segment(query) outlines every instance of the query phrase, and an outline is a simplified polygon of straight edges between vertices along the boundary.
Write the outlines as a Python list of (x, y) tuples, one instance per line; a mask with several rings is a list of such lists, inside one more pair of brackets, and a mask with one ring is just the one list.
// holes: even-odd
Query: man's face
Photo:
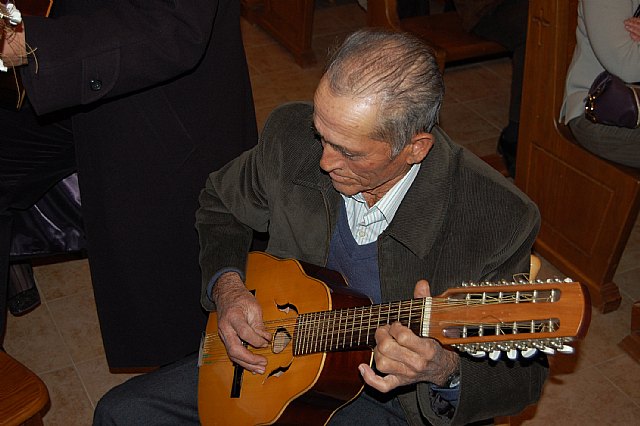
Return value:
[(362, 192), (369, 205), (373, 205), (378, 200), (402, 178), (413, 164), (422, 160), (414, 155), (412, 144), (407, 145), (396, 158), (391, 159), (391, 147), (389, 143), (368, 138), (375, 126), (377, 107), (374, 98), (356, 99), (336, 96), (331, 93), (325, 80), (322, 79), (314, 96), (314, 125), (319, 135), (323, 150), (320, 166), (329, 175), (336, 190), (347, 196)]

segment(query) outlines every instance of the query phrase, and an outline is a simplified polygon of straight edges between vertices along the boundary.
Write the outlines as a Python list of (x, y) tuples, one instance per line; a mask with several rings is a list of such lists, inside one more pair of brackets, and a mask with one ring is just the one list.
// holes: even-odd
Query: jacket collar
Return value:
[(402, 244), (423, 260), (431, 250), (436, 239), (441, 234), (445, 221), (446, 213), (451, 200), (453, 172), (453, 153), (450, 139), (436, 126), (433, 131), (434, 137), (434, 145), (424, 160), (417, 176), (402, 202), (392, 222), (383, 235), (388, 235)]

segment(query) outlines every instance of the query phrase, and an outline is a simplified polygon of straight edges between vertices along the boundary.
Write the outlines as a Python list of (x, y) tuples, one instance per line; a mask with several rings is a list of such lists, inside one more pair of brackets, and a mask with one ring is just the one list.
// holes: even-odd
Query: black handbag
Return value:
[(623, 80), (607, 71), (604, 71), (597, 76), (592, 85), (585, 100), (585, 117), (594, 123), (629, 128), (634, 129), (640, 127), (640, 107), (639, 92), (640, 88), (636, 86), (626, 84)]
[[(621, 79), (605, 70), (597, 76), (591, 86), (585, 101), (585, 117), (594, 123), (629, 128), (634, 129), (640, 127), (640, 115), (639, 86), (627, 84)], [(640, 4), (635, 11), (633, 17), (640, 17)]]

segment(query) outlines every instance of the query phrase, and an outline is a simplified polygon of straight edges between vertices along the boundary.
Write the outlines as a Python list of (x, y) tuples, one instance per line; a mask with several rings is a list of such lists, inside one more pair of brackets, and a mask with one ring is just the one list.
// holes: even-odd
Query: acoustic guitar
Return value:
[[(14, 110), (20, 109), (24, 101), (25, 95), (25, 90), (18, 71), (12, 68), (5, 72), (0, 72), (0, 106), (6, 108)], [(14, 3), (23, 16), (37, 16), (48, 17), (54, 0), (15, 0)], [(0, 14), (5, 2), (0, 0)], [(0, 43), (2, 40), (2, 34), (0, 34)]]
[(447, 290), (442, 296), (371, 305), (369, 299), (348, 288), (339, 273), (293, 260), (281, 260), (264, 253), (249, 253), (246, 277), (246, 284), (262, 307), (265, 326), (272, 335), (271, 347), (250, 349), (268, 358), (267, 370), (263, 375), (250, 374), (228, 359), (225, 348), (218, 335), (216, 313), (210, 314), (201, 348), (199, 375), (199, 414), (202, 425), (324, 424), (336, 410), (357, 396), (364, 386), (356, 366), (371, 362), (375, 330), (382, 325), (399, 321), (420, 336), (437, 339), (440, 343), (475, 356), (488, 356), (497, 361), (503, 352), (511, 359), (521, 356), (532, 356), (537, 349), (549, 353), (556, 351), (573, 352), (567, 343), (585, 334), (591, 317), (588, 295), (581, 284), (570, 281), (471, 283)]

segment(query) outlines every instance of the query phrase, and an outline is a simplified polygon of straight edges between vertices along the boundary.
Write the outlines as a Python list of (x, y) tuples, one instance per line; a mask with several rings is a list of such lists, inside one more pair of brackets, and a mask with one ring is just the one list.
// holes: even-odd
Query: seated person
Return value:
[(580, 1), (578, 7), (578, 24), (576, 32), (576, 45), (572, 61), (567, 74), (565, 94), (559, 120), (569, 126), (577, 142), (586, 149), (603, 158), (628, 166), (640, 168), (640, 130), (594, 123), (585, 117), (585, 103), (590, 87), (597, 76), (605, 70), (619, 77), (627, 83), (640, 82), (640, 18), (633, 18), (634, 13), (640, 6), (640, 0), (634, 0), (627, 2), (608, 2)]
[[(200, 237), (204, 308), (217, 311), (219, 331), (231, 360), (254, 374), (266, 374), (267, 359), (245, 348), (244, 341), (254, 348), (267, 347), (272, 337), (263, 324), (261, 307), (244, 285), (244, 272), (253, 230), (271, 233), (266, 251), (279, 258), (293, 258), (339, 271), (353, 287), (376, 303), (438, 294), (466, 280), (512, 279), (513, 275), (528, 270), (531, 248), (540, 226), (539, 212), (531, 200), (488, 165), (450, 140), (436, 125), (444, 90), (443, 81), (431, 50), (418, 40), (406, 34), (363, 30), (350, 35), (330, 60), (317, 89), (313, 104), (295, 102), (279, 106), (268, 119), (259, 144), (208, 177), (195, 221)], [(548, 371), (544, 354), (531, 359), (501, 360), (478, 359), (443, 347), (436, 340), (415, 335), (410, 329), (397, 322), (379, 327), (375, 333), (374, 366), (361, 364), (359, 368), (366, 390), (332, 416), (329, 424), (462, 424), (514, 414), (538, 400)], [(198, 424), (196, 354), (182, 362), (133, 379), (105, 394), (96, 408), (94, 424), (137, 424), (141, 418), (148, 424)]]

